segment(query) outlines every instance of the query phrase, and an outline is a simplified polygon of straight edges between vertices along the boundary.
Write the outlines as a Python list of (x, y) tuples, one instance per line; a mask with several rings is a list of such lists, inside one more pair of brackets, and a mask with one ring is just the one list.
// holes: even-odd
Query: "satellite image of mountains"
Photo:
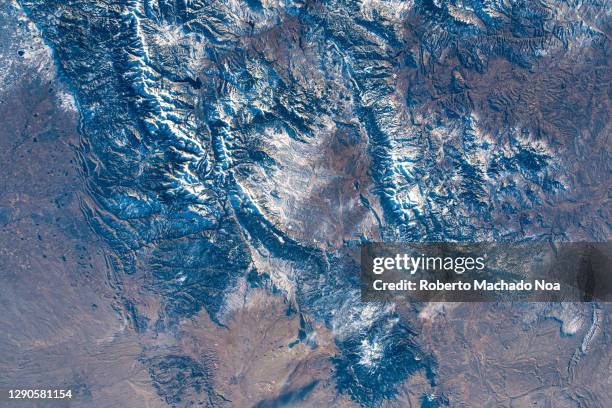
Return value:
[(368, 302), (361, 298), (360, 248), (364, 243), (471, 242), (610, 242), (612, 235), (612, 141), (611, 0), (243, 0), (3, 0), (0, 4), (0, 400), (0, 407), (160, 408), (165, 407), (397, 407), (612, 408), (612, 302)]

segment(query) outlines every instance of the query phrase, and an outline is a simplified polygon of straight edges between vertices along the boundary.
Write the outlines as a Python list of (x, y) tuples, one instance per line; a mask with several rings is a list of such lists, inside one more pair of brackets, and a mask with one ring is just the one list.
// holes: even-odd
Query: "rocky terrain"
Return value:
[[(367, 241), (609, 241), (611, 236), (610, 43), (612, 4), (608, 1), (315, 1), (89, 0), (11, 0), (0, 4), (0, 300), (3, 306), (0, 337), (0, 388), (72, 388), (76, 397), (53, 406), (90, 407), (361, 407), (611, 407), (610, 304), (584, 303), (381, 304), (361, 302), (359, 290), (359, 243)], [(8, 406), (46, 406), (52, 403), (1, 401)]]

